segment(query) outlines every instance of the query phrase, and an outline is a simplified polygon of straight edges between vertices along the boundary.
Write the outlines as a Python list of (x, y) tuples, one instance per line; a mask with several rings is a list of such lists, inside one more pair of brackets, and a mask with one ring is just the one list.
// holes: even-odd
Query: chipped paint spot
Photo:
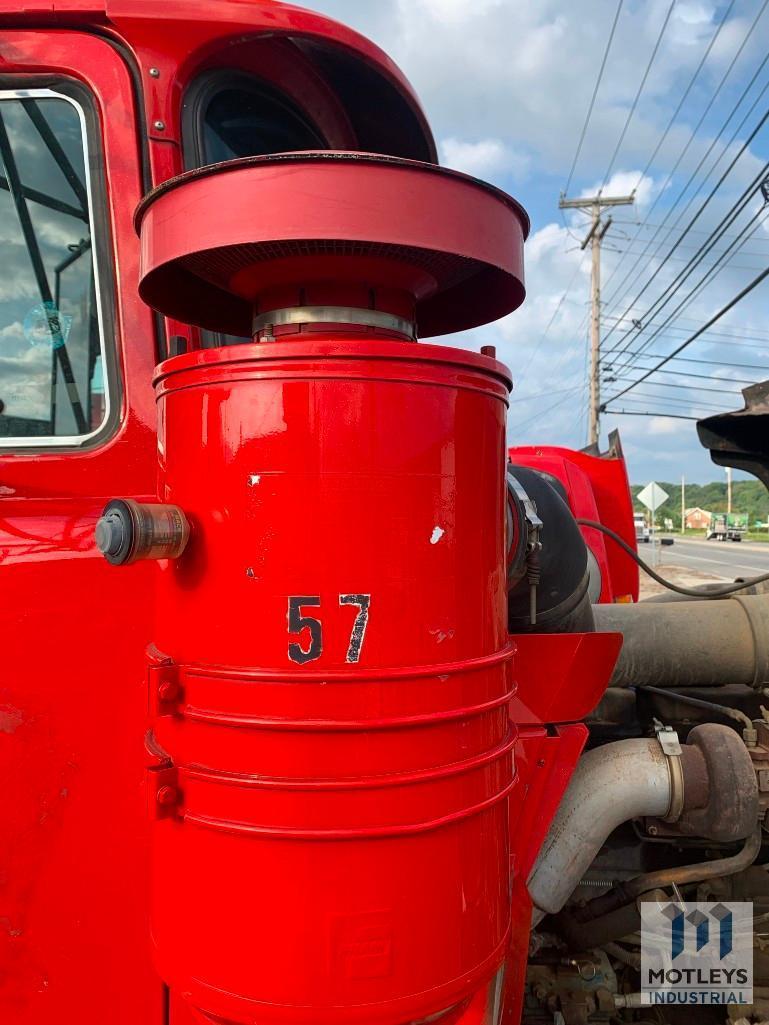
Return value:
[(10, 938), (17, 938), (22, 935), (22, 930), (13, 926), (11, 922), (10, 918), (4, 916), (0, 918), (0, 925), (7, 933)]
[(0, 731), (9, 734), (13, 734), (24, 719), (21, 711), (9, 705), (2, 705), (0, 708)]
[(440, 629), (436, 629), (428, 631), (438, 644), (442, 643), (446, 640), (453, 638), (455, 631), (451, 629), (444, 631)]
[(261, 474), (250, 474), (248, 482), (249, 486), (253, 487), (259, 484), (261, 479)]
[(433, 530), (430, 539), (430, 544), (434, 545), (438, 543), (443, 536), (445, 532), (441, 527), (436, 525)]
[(249, 567), (246, 568), (246, 573), (247, 577), (251, 578), (255, 578), (255, 573), (253, 568), (249, 566)]

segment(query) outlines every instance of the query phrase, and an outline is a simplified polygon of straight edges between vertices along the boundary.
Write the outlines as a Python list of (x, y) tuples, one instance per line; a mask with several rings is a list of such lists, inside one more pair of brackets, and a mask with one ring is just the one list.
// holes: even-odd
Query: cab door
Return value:
[(151, 568), (141, 564), (117, 572), (100, 557), (92, 541), (95, 521), (106, 500), (116, 495), (146, 497), (155, 490), (155, 413), (150, 379), (157, 354), (152, 315), (137, 299), (138, 248), (131, 215), (145, 188), (132, 71), (108, 40), (84, 32), (0, 29), (0, 627), (0, 774), (0, 1021), (24, 1025), (158, 1025), (165, 1020), (165, 994), (149, 960), (147, 836), (144, 790), (146, 697), (144, 663), (152, 612)]

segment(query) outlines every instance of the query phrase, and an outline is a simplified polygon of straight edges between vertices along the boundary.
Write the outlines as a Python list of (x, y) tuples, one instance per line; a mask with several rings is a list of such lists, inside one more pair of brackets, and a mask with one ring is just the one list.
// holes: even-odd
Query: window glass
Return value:
[[(188, 166), (196, 167), (244, 157), (296, 151), (327, 149), (328, 144), (321, 134), (292, 102), (276, 90), (250, 75), (234, 72), (218, 72), (198, 84), (197, 93), (189, 103), (186, 125)], [(250, 342), (252, 338), (202, 331), (201, 342), (204, 347), (215, 347)]]
[(92, 251), (91, 200), (85, 146), (85, 124), (82, 110), (69, 96), (42, 90), (0, 91), (0, 363), (0, 444), (46, 444), (45, 439), (79, 442), (96, 432), (109, 413), (103, 361), (104, 353), (97, 298), (98, 284)]
[(244, 78), (231, 85), (222, 85), (211, 93), (202, 110), (201, 138), (204, 163), (213, 163), (243, 157), (290, 151), (327, 148), (321, 136), (296, 108), (277, 94)]

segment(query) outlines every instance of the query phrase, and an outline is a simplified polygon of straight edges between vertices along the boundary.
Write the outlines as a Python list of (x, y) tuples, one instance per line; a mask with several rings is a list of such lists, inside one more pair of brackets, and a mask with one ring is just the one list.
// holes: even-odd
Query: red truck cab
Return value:
[(138, 298), (140, 244), (131, 218), (144, 193), (187, 168), (220, 160), (287, 149), (360, 149), (431, 161), (436, 151), (426, 120), (404, 76), (374, 44), (328, 18), (279, 3), (202, 0), (15, 3), (0, 3), (0, 217), (3, 250), (0, 298), (0, 604), (3, 668), (0, 686), (0, 760), (4, 785), (0, 811), (0, 1018), (11, 1025), (157, 1025), (168, 1020), (167, 993), (150, 961), (146, 896), (148, 880), (144, 737), (147, 712), (145, 649), (151, 634), (153, 592), (146, 562), (115, 572), (94, 548), (93, 526), (106, 501), (116, 494), (142, 499), (155, 493), (157, 462), (153, 368), (166, 354), (221, 341), (156, 316)]

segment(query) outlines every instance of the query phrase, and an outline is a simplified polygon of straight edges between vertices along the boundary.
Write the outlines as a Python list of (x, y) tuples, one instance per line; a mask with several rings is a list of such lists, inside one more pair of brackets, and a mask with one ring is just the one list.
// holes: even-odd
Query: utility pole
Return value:
[(581, 244), (582, 251), (590, 242), (592, 259), (591, 282), (590, 378), (589, 424), (588, 437), (588, 444), (596, 444), (599, 439), (600, 393), (600, 253), (602, 241), (612, 221), (611, 215), (603, 222), (601, 216), (603, 207), (610, 207), (634, 204), (634, 193), (626, 197), (604, 197), (599, 194), (595, 196), (573, 199), (568, 199), (562, 196), (559, 201), (559, 209), (580, 209), (592, 215), (592, 223), (589, 232)]
[(726, 467), (727, 487), (727, 515), (732, 513), (732, 467)]
[(681, 534), (684, 536), (685, 532), (685, 475), (682, 475), (681, 482)]

